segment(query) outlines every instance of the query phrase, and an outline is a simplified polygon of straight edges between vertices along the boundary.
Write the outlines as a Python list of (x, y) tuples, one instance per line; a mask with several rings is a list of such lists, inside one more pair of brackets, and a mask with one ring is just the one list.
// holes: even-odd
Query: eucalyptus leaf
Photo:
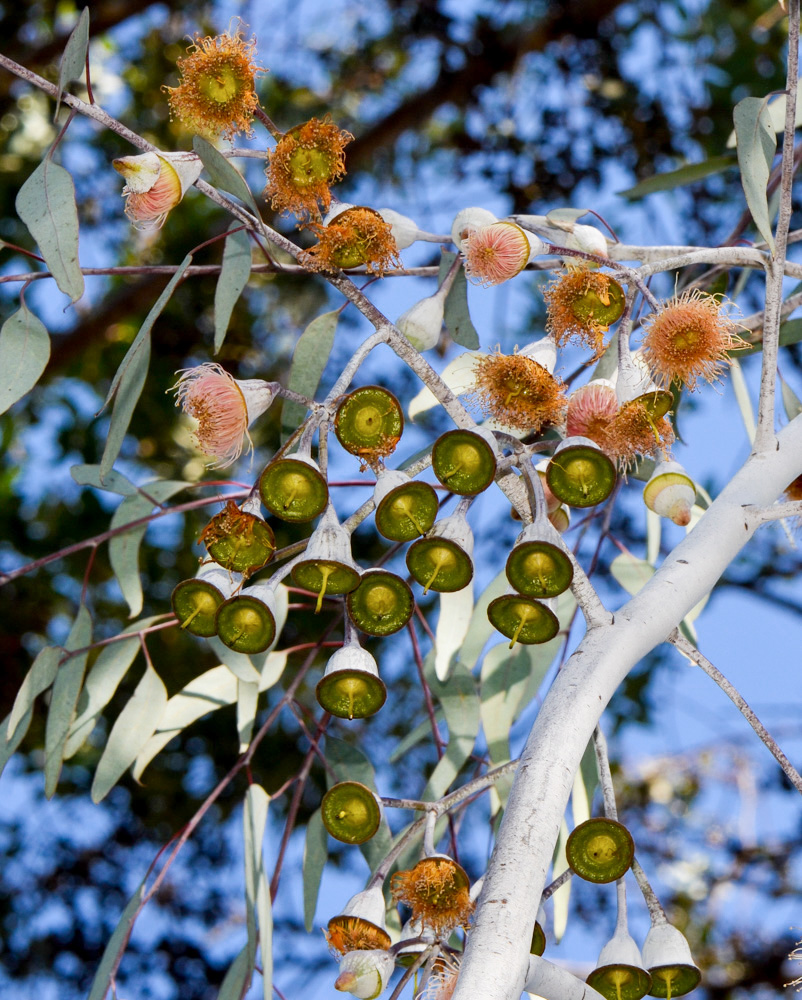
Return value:
[[(388, 757), (388, 762), (392, 764), (403, 758), (408, 751), (423, 740), (432, 735), (431, 724), (428, 716), (419, 723), (398, 742)], [(442, 708), (438, 707), (435, 711), (435, 720), (436, 724), (443, 722), (445, 717)]]
[(432, 801), (438, 799), (446, 792), (473, 751), (480, 724), (480, 705), (476, 690), (476, 683), (471, 673), (461, 662), (457, 662), (447, 682), (441, 683), (434, 672), (434, 656), (430, 653), (424, 664), (426, 678), (433, 695), (443, 708), (448, 729), (448, 743), (444, 754), (432, 773), (421, 796), (421, 800)]
[(733, 357), (730, 366), (730, 380), (746, 433), (750, 443), (754, 441), (756, 430), (756, 421), (748, 387), (739, 362)]
[[(255, 913), (260, 883), (264, 882), (265, 872), (262, 847), (268, 812), (269, 797), (261, 786), (255, 783), (249, 785), (246, 793), (243, 812), (243, 824), (246, 900), (246, 923), (248, 935), (248, 945), (249, 965), (252, 970), (256, 957), (257, 935), (257, 925)], [(264, 940), (266, 935), (269, 944), (272, 927), (259, 926), (262, 938), (264, 954)]]
[[(319, 386), (321, 377), (329, 359), (340, 314), (338, 309), (316, 317), (310, 322), (297, 341), (293, 355), (287, 387), (291, 390), (309, 398), (314, 398)], [(307, 411), (301, 404), (285, 399), (282, 411), (282, 441), (286, 441), (304, 419)]]
[[(553, 906), (553, 931), (555, 942), (557, 945), (564, 935), (567, 925), (571, 887), (570, 877), (551, 897)], [(566, 853), (567, 840), (570, 832), (565, 820), (563, 818), (553, 858), (553, 877), (557, 877), (568, 868)]]
[(508, 587), (506, 573), (503, 569), (491, 582), (478, 599), (474, 608), (460, 651), (459, 658), (461, 663), (470, 671), (474, 668), (488, 640), (496, 632), (487, 615), (487, 610), (490, 602), (504, 593)]
[(124, 475), (114, 470), (108, 472), (105, 477), (101, 477), (99, 464), (77, 464), (70, 468), (71, 477), (78, 485), (90, 486), (102, 491), (115, 493), (124, 497), (132, 496), (138, 493), (137, 487)]
[[(148, 524), (142, 524), (114, 536), (109, 541), (109, 556), (111, 565), (132, 617), (140, 613), (144, 601), (139, 571), (139, 554), (141, 543), (147, 530)], [(187, 486), (186, 482), (164, 480), (146, 484), (142, 489), (148, 496), (140, 492), (123, 500), (112, 516), (110, 527), (113, 531), (148, 516), (156, 503), (162, 503)]]
[[(466, 351), (459, 355), (446, 366), (440, 376), (444, 383), (458, 396), (470, 391), (475, 387), (476, 359), (485, 355), (481, 352)], [(415, 421), (421, 413), (440, 405), (439, 400), (426, 385), (420, 391), (410, 402), (408, 408), (409, 419)]]
[(152, 667), (148, 665), (132, 696), (115, 721), (96, 769), (91, 789), (92, 800), (96, 803), (102, 800), (122, 776), (127, 768), (136, 760), (138, 754), (157, 727), (167, 701), (167, 691), (161, 679)]
[(243, 753), (248, 748), (252, 737), (258, 701), (259, 687), (258, 682), (250, 682), (237, 679), (237, 728), (239, 736), (239, 752)]
[(93, 981), (88, 1000), (105, 1000), (106, 995), (109, 988), (111, 976), (116, 968), (118, 955), (125, 949), (132, 928), (145, 892), (146, 877), (140, 884), (124, 909), (116, 928), (107, 944)]
[(47, 329), (23, 302), (19, 309), (6, 320), (0, 329), (0, 414), (4, 413), (36, 384), (44, 371), (50, 356), (50, 340)]
[(317, 809), (311, 816), (307, 824), (302, 870), (303, 883), (304, 923), (307, 933), (313, 929), (321, 878), (328, 858), (327, 835), (322, 819), (321, 809)]
[(74, 185), (69, 172), (53, 161), (48, 153), (44, 160), (28, 178), (17, 193), (15, 205), (20, 219), (24, 222), (38, 246), (59, 289), (75, 302), (83, 295), (84, 281), (78, 257), (79, 228)]
[(193, 140), (193, 148), (201, 160), (214, 185), (219, 188), (233, 195), (250, 207), (255, 215), (259, 218), (259, 213), (254, 199), (243, 177), (230, 161), (205, 139), (196, 135)]
[(63, 758), (68, 759), (75, 754), (92, 732), (102, 711), (110, 701), (141, 648), (139, 632), (158, 620), (158, 615), (132, 623), (125, 628), (121, 635), (131, 634), (129, 638), (110, 643), (103, 648), (89, 671), (77, 705), (77, 715), (71, 726)]
[[(444, 323), (453, 341), (470, 350), (477, 350), (480, 345), (479, 337), (470, 317), (467, 292), (467, 280), (463, 268), (459, 268), (444, 304)], [(442, 283), (457, 255), (443, 250), (440, 261), (438, 283)]]
[(450, 671), (452, 661), (462, 644), (472, 619), (473, 605), (473, 582), (471, 581), (466, 587), (454, 592), (443, 592), (440, 596), (440, 611), (435, 636), (435, 672), (439, 680), (445, 681)]
[(748, 97), (743, 99), (736, 105), (733, 115), (737, 140), (737, 153), (742, 182), (748, 206), (756, 226), (773, 254), (775, 250), (768, 207), (767, 186), (776, 148), (776, 135), (772, 126), (771, 115), (765, 98)]
[[(45, 794), (49, 799), (55, 792), (61, 770), (65, 746), (82, 685), (88, 652), (83, 652), (67, 659), (59, 665), (55, 679), (45, 729)], [(70, 652), (88, 646), (92, 640), (92, 622), (88, 611), (82, 603), (65, 645), (65, 651)]]
[(260, 679), (260, 673), (251, 656), (231, 649), (222, 642), (217, 635), (207, 640), (212, 649), (222, 662), (232, 673), (238, 679), (245, 682), (258, 684)]
[(530, 673), (530, 661), (528, 647), (518, 644), (510, 650), (506, 641), (491, 648), (484, 657), (480, 678), (480, 710), (485, 737), (491, 762), (494, 766), (510, 760), (509, 731)]
[(85, 7), (82, 11), (75, 27), (68, 38), (60, 64), (58, 84), (58, 93), (54, 118), (55, 122), (58, 117), (62, 92), (66, 90), (70, 82), (80, 79), (85, 70), (89, 38), (89, 8)]
[(567, 207), (555, 209), (547, 213), (546, 218), (549, 225), (569, 233), (573, 231), (576, 221), (583, 216), (587, 214), (589, 210), (585, 208), (574, 208)]
[(214, 306), (214, 336), (213, 353), (217, 354), (223, 344), (234, 308), (249, 279), (252, 265), (251, 246), (247, 231), (240, 228), (242, 224), (239, 220), (234, 220), (230, 228), (237, 229), (226, 237), (221, 269), (215, 289)]
[(33, 715), (32, 709), (28, 709), (17, 724), (13, 738), (8, 739), (10, 716), (6, 717), (0, 725), (0, 774), (1, 776), (7, 764), (21, 743), (29, 728)]
[(802, 412), (802, 403), (784, 379), (780, 376), (782, 399), (786, 415), (791, 421)]
[(251, 975), (253, 967), (247, 944), (240, 952), (229, 967), (219, 990), (217, 1000), (241, 1000), (244, 991)]
[(708, 176), (722, 172), (735, 165), (737, 161), (735, 156), (726, 154), (709, 158), (699, 163), (690, 163), (669, 171), (659, 173), (647, 178), (630, 188), (617, 192), (620, 196), (630, 199), (638, 199), (652, 193), (669, 190), (694, 183)]
[(59, 662), (63, 654), (59, 648), (49, 646), (39, 651), (18, 692), (7, 721), (5, 737), (7, 741), (12, 741), (18, 734), (21, 739), (26, 733), (17, 734), (18, 729), (25, 717), (29, 717), (35, 698), (48, 689), (55, 679), (57, 673)]

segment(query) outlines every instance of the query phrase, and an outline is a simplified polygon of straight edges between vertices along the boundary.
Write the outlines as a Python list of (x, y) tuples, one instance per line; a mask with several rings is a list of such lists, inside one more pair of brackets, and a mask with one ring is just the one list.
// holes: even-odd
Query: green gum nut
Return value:
[(265, 469), (260, 478), (259, 487), (262, 503), (273, 514), (283, 520), (291, 522), (308, 522), (318, 516), (325, 509), (328, 499), (328, 486), (315, 461), (307, 454), (297, 453), (289, 457), (273, 461)]
[(255, 503), (246, 501), (240, 508), (232, 502), (211, 520), (201, 536), (210, 556), (225, 569), (249, 576), (266, 565), (272, 559), (276, 546), (273, 531), (258, 512), (259, 499), (254, 497)]
[(619, 319), (625, 309), (625, 294), (621, 285), (610, 277), (606, 295), (600, 295), (597, 291), (590, 289), (574, 299), (571, 304), (571, 309), (575, 317), (582, 322), (594, 322), (603, 327), (608, 327)]
[(439, 505), (436, 492), (428, 483), (411, 479), (402, 471), (394, 470), (380, 473), (374, 491), (376, 529), (385, 537), (393, 541), (405, 542), (420, 537), (430, 529), (437, 516)]
[(276, 608), (274, 589), (267, 584), (257, 584), (242, 590), (239, 594), (223, 602), (218, 609), (216, 619), (217, 633), (222, 642), (231, 649), (244, 654), (251, 654), (264, 651), (270, 646), (276, 634), (275, 612)]
[(687, 526), (691, 519), (691, 511), (696, 499), (696, 488), (694, 483), (680, 464), (673, 461), (659, 463), (644, 489), (643, 498), (647, 508), (662, 517), (668, 518), (680, 526)]
[(545, 950), (546, 944), (546, 937), (544, 929), (546, 919), (545, 912), (542, 906), (539, 909), (532, 937), (530, 948), (530, 954), (537, 956), (542, 956)]
[(528, 645), (548, 642), (558, 634), (559, 622), (551, 606), (552, 602), (544, 603), (516, 593), (507, 593), (490, 602), (487, 611), (488, 618), (493, 626), (502, 634), (510, 639), (509, 648), (513, 648), (516, 642)]
[(651, 985), (651, 978), (643, 965), (641, 955), (636, 943), (624, 929), (616, 931), (615, 935), (602, 949), (596, 967), (587, 978), (587, 983), (608, 1000), (639, 1000), (648, 993)]
[(596, 883), (607, 883), (617, 880), (628, 870), (634, 857), (634, 843), (628, 830), (619, 822), (606, 818), (590, 819), (576, 827), (569, 836), (566, 846), (566, 853), (568, 864), (575, 873), (585, 880)]
[(356, 643), (352, 642), (342, 647), (329, 660), (323, 677), (316, 687), (316, 696), (321, 707), (332, 715), (349, 720), (365, 718), (377, 713), (386, 700), (386, 688), (379, 676), (376, 660)]
[(546, 598), (557, 596), (567, 590), (573, 579), (573, 566), (569, 558), (561, 548), (544, 538), (542, 529), (533, 524), (522, 531), (508, 557), (506, 564), (507, 579), (516, 591), (529, 597)]
[(375, 794), (366, 785), (353, 781), (336, 783), (324, 795), (321, 805), (321, 813), (324, 826), (330, 835), (339, 841), (350, 844), (361, 844), (372, 838), (378, 829), (381, 821), (380, 803)]
[(473, 536), (465, 518), (461, 515), (455, 514), (437, 521), (425, 536), (412, 544), (407, 552), (406, 563), (412, 576), (424, 589), (425, 595), (430, 589), (439, 592), (453, 592), (463, 589), (473, 577), (473, 565), (471, 559), (473, 548)]
[(324, 596), (339, 596), (350, 592), (358, 586), (361, 572), (351, 555), (351, 542), (349, 533), (339, 525), (333, 509), (330, 504), (323, 519), (310, 538), (307, 546), (305, 559), (295, 564), (291, 572), (294, 581), (299, 587), (317, 594), (315, 613), (320, 611)]
[[(431, 928), (423, 926), (419, 920), (410, 919), (402, 926), (399, 939), (399, 943), (396, 952), (396, 963), (405, 968), (413, 964), (420, 954), (436, 941), (435, 935)], [(410, 945), (405, 945), (405, 941), (410, 941)]]
[(580, 508), (594, 506), (600, 503), (610, 495), (616, 483), (616, 472), (614, 464), (592, 440), (584, 437), (568, 437), (558, 446), (548, 465), (546, 475), (549, 488), (554, 495), (567, 505)]
[(384, 388), (372, 385), (356, 389), (342, 399), (335, 416), (334, 427), (337, 438), (345, 449), (352, 454), (366, 458), (390, 454), (394, 449), (402, 433), (404, 421), (401, 407), (395, 396)]
[(643, 963), (647, 968), (652, 980), (649, 995), (667, 1000), (689, 993), (698, 985), (701, 979), (701, 971), (695, 966), (687, 940), (678, 929), (667, 923), (659, 923), (652, 926), (646, 937), (643, 948)]
[(438, 480), (454, 493), (461, 495), (475, 495), (488, 488), (495, 478), (498, 452), (494, 437), (488, 432), (457, 429), (442, 434), (434, 444), (432, 452), (432, 468)]
[(171, 599), (173, 610), (179, 620), (180, 628), (196, 636), (207, 638), (216, 635), (216, 615), (218, 608), (235, 587), (230, 574), (215, 563), (208, 563), (200, 568), (196, 577), (180, 582), (173, 591)]
[(357, 588), (349, 593), (347, 597), (348, 612), (353, 623), (362, 631), (373, 636), (385, 636), (395, 633), (405, 626), (411, 618), (414, 610), (414, 600), (411, 588), (398, 576), (382, 569), (372, 569), (363, 573)]

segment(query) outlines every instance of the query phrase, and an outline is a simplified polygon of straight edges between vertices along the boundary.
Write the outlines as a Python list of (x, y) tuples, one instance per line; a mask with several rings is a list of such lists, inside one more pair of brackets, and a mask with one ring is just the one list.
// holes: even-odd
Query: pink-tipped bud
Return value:
[(186, 191), (199, 177), (202, 167), (200, 159), (193, 153), (147, 153), (115, 159), (112, 166), (127, 180), (122, 193), (126, 200), (125, 213), (137, 229), (161, 228), (170, 210), (180, 202)]

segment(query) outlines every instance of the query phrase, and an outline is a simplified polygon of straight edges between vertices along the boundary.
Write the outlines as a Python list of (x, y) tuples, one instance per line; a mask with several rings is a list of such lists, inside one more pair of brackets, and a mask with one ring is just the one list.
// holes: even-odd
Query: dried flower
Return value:
[(300, 216), (319, 217), (321, 205), (324, 212), (329, 210), (331, 199), (330, 185), (345, 176), (344, 148), (353, 139), (353, 135), (339, 128), (328, 119), (320, 120), (314, 118), (293, 128), (280, 138), (276, 146), (268, 155), (265, 197), (270, 198), (273, 209), (277, 211), (290, 211)]
[(373, 1000), (380, 995), (389, 981), (394, 968), (394, 959), (391, 953), (385, 950), (372, 949), (351, 951), (344, 956), (340, 964), (340, 971), (334, 986), (339, 991), (348, 992), (360, 1000)]
[(587, 270), (569, 270), (558, 276), (547, 285), (543, 292), (547, 305), (546, 329), (552, 335), (559, 346), (574, 338), (594, 351), (594, 357), (600, 356), (604, 349), (604, 334), (621, 315), (624, 307), (624, 294), (620, 285), (606, 273)]
[(619, 409), (619, 404), (614, 386), (607, 380), (599, 379), (577, 389), (569, 396), (566, 418), (566, 436), (584, 436), (595, 442), (606, 452), (610, 453), (612, 448), (609, 436), (611, 424)]
[(393, 897), (411, 907), (413, 919), (419, 920), (424, 927), (429, 927), (440, 936), (446, 936), (457, 926), (466, 927), (474, 908), (469, 892), (469, 881), (465, 871), (454, 861), (442, 854), (421, 859), (411, 870), (397, 872), (393, 877), (391, 885)]
[(137, 229), (156, 229), (162, 226), (170, 210), (178, 204), (187, 190), (199, 177), (202, 167), (200, 159), (193, 153), (147, 153), (115, 159), (111, 165), (127, 180), (121, 195), (126, 198), (125, 213)]
[(656, 381), (667, 387), (675, 379), (685, 384), (692, 391), (700, 378), (712, 383), (717, 381), (723, 369), (731, 363), (727, 352), (748, 346), (736, 332), (736, 325), (722, 309), (722, 304), (718, 298), (698, 289), (693, 289), (676, 296), (644, 320), (643, 327), (646, 332), (642, 343), (642, 353), (653, 373)]
[(535, 361), (521, 353), (507, 355), (497, 352), (491, 355), (479, 356), (476, 362), (476, 382), (475, 397), (485, 412), (512, 427), (537, 434), (545, 424), (558, 423), (562, 420), (566, 405), (564, 383)]
[(181, 405), (186, 413), (197, 420), (196, 438), (199, 449), (214, 460), (212, 467), (222, 468), (232, 464), (240, 455), (246, 438), (251, 451), (252, 445), (248, 431), (250, 424), (268, 409), (273, 399), (273, 391), (269, 383), (261, 380), (238, 380), (216, 363), (207, 363), (194, 368), (183, 370), (174, 389), (176, 393), (176, 405)]
[(624, 471), (635, 463), (640, 456), (655, 455), (667, 457), (675, 438), (672, 426), (665, 416), (655, 419), (646, 403), (639, 399), (635, 399), (622, 405), (608, 428), (606, 453), (617, 461), (620, 469)]
[(250, 134), (252, 118), (259, 103), (254, 88), (255, 73), (264, 69), (253, 62), (256, 42), (255, 37), (245, 41), (240, 24), (233, 35), (229, 32), (216, 36), (196, 37), (186, 56), (176, 61), (183, 80), (177, 88), (163, 87), (167, 93), (171, 111), (186, 127), (197, 133), (230, 138), (239, 132)]
[(491, 224), (474, 229), (462, 240), (462, 249), (465, 259), (465, 271), (469, 278), (475, 283), (487, 286), (497, 285), (517, 275), (526, 265), (530, 257), (532, 249), (527, 233), (513, 222), (495, 222)]
[(387, 932), (372, 922), (357, 916), (340, 916), (329, 921), (328, 928), (324, 933), (329, 946), (336, 955), (344, 955), (353, 951), (385, 949), (390, 947), (391, 940)]
[(447, 953), (438, 957), (423, 989), (417, 993), (414, 1000), (451, 1000), (456, 985), (460, 967), (460, 957)]
[(326, 271), (356, 267), (365, 264), (368, 272), (381, 276), (390, 268), (400, 267), (397, 246), (391, 232), (391, 228), (374, 209), (356, 206), (348, 208), (337, 215), (326, 226), (314, 223), (310, 227), (316, 232), (319, 242), (305, 253), (306, 261), (313, 269)]

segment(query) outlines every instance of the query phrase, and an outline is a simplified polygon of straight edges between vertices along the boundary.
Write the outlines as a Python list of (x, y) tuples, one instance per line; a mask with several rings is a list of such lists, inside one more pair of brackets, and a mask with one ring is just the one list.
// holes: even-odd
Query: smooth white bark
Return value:
[(777, 435), (776, 450), (750, 457), (688, 536), (677, 546), (647, 585), (616, 613), (612, 624), (592, 629), (559, 673), (543, 703), (524, 750), (487, 874), (453, 1000), (518, 1000), (528, 976), (530, 938), (561, 820), (569, 799), (575, 772), (599, 718), (615, 690), (632, 668), (669, 634), (712, 587), (758, 526), (755, 518), (745, 515), (744, 506), (764, 507), (772, 503), (787, 485), (802, 472), (802, 416)]

